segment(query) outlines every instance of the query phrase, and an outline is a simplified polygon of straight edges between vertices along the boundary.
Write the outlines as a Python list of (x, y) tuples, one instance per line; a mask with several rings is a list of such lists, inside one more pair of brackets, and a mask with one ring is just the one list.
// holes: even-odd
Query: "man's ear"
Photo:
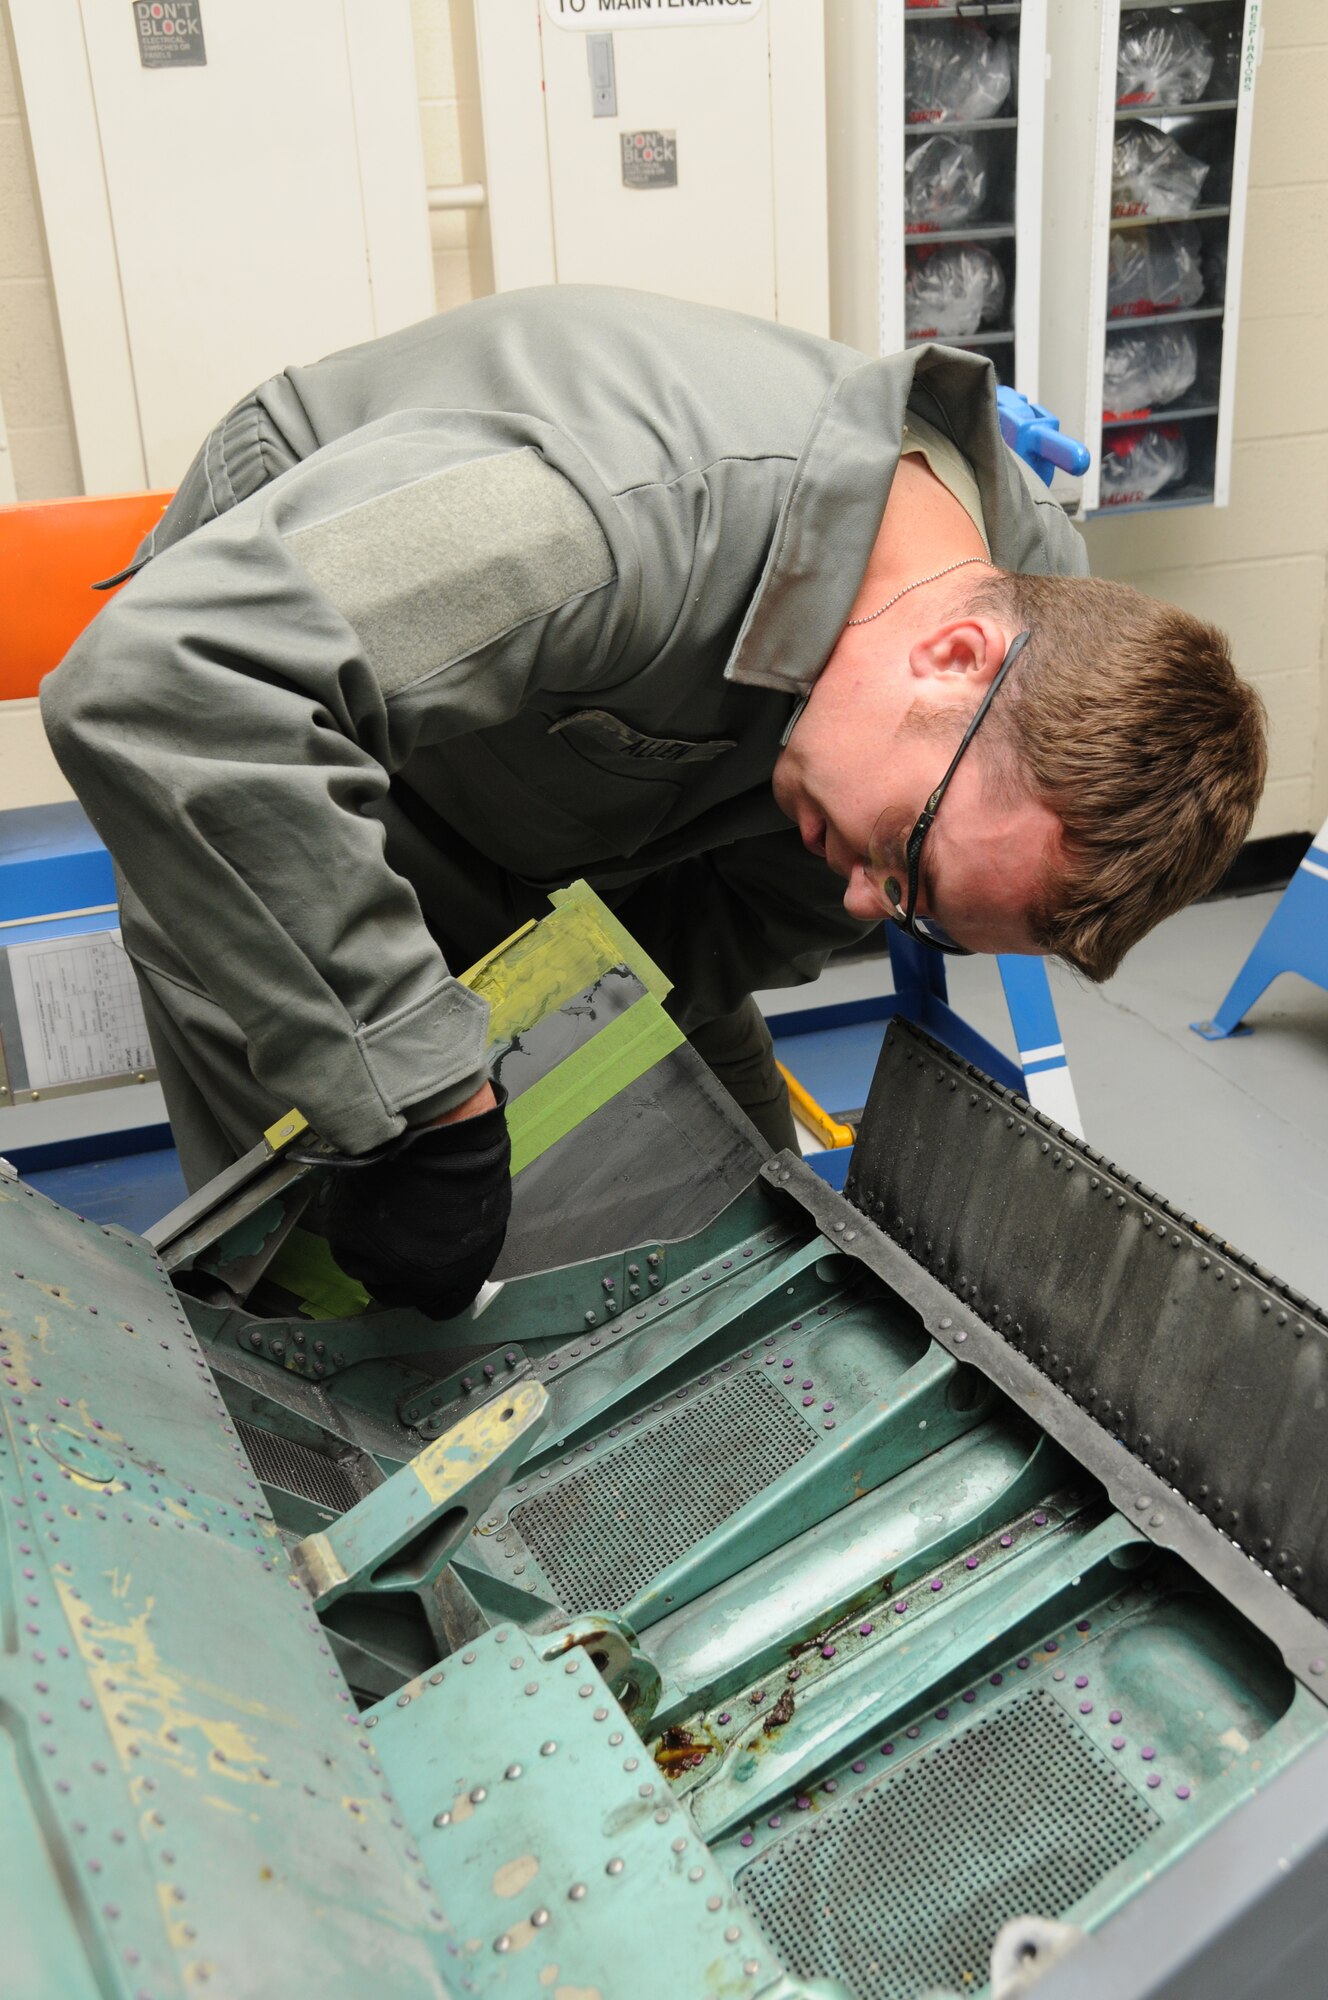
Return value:
[(1007, 636), (997, 622), (980, 614), (950, 619), (934, 626), (914, 642), (909, 654), (909, 670), (916, 680), (946, 680), (952, 687), (956, 676), (967, 677), (972, 687), (981, 688), (989, 684), (1002, 663), (1008, 642)]

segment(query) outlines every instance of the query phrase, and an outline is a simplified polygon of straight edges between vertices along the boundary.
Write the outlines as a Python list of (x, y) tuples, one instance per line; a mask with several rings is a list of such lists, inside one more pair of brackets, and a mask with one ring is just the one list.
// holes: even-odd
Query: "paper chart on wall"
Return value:
[(118, 929), (9, 948), (8, 955), (29, 1088), (38, 1089), (149, 1070), (153, 1060), (138, 987)]

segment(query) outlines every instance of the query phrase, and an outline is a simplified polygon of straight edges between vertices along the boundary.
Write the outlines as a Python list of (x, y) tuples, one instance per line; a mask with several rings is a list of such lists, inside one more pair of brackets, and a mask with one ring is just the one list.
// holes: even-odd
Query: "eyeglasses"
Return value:
[(909, 936), (933, 949), (955, 955), (971, 955), (966, 948), (954, 941), (939, 923), (928, 917), (915, 917), (921, 855), (924, 842), (954, 774), (1011, 666), (1031, 637), (1026, 629), (1011, 640), (1001, 665), (993, 677), (980, 704), (969, 723), (941, 781), (925, 803), (906, 844), (907, 898), (904, 902), (898, 878), (890, 875), (883, 884), (885, 896), (895, 906), (892, 920)]

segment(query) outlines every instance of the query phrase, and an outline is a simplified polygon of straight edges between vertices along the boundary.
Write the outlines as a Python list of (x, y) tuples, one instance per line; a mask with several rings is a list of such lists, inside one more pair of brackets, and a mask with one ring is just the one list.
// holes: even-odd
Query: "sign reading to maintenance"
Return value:
[(206, 65), (207, 60), (201, 18), (201, 0), (134, 0), (134, 16), (141, 66), (150, 68)]
[(557, 26), (574, 31), (592, 32), (635, 27), (687, 26), (707, 22), (739, 23), (753, 18), (761, 12), (766, 0), (544, 0), (545, 16)]
[(622, 173), (623, 186), (632, 189), (673, 188), (677, 186), (677, 163), (676, 132), (659, 130), (621, 133)]

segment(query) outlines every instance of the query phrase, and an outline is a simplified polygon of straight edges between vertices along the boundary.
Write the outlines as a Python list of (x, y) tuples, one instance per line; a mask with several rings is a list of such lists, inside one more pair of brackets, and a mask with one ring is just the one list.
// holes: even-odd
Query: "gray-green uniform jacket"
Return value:
[(684, 1029), (729, 1013), (753, 988), (814, 977), (830, 948), (856, 934), (834, 878), (775, 808), (768, 783), (784, 729), (839, 637), (878, 532), (909, 403), (952, 437), (976, 469), (994, 559), (1012, 570), (1081, 573), (1083, 548), (1061, 513), (999, 439), (992, 370), (979, 357), (927, 346), (882, 361), (772, 324), (647, 295), (569, 287), (497, 296), (269, 381), (212, 432), (155, 538), (155, 554), (93, 623), (42, 692), (54, 750), (121, 871), (125, 936), (145, 983), (155, 1040), (168, 1041), (205, 1091), (245, 1098), (229, 1132), (235, 1146), (291, 1102), (342, 1149), (359, 1153), (465, 1099), (484, 1077), (485, 1008), (450, 975), (544, 907), (547, 888), (585, 875), (673, 976)]

